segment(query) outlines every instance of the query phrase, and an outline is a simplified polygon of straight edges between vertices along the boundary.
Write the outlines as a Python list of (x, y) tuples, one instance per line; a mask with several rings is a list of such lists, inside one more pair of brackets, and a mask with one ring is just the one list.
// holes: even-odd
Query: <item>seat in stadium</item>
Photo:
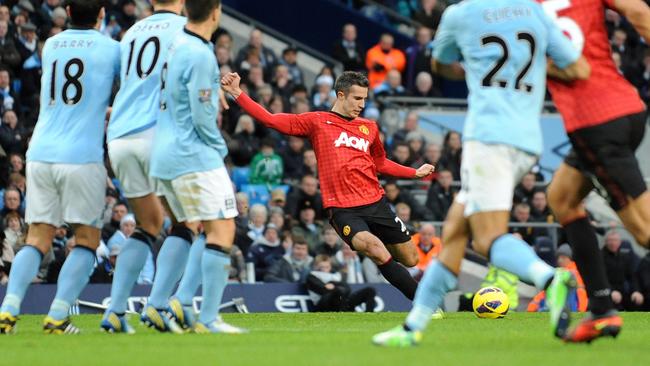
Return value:
[(249, 183), (250, 172), (250, 168), (246, 167), (236, 167), (231, 170), (232, 180), (238, 190), (241, 190), (242, 186)]
[(242, 184), (240, 191), (246, 193), (249, 198), (249, 207), (255, 204), (261, 204), (266, 206), (270, 198), (270, 194), (269, 190), (266, 185), (248, 184)]

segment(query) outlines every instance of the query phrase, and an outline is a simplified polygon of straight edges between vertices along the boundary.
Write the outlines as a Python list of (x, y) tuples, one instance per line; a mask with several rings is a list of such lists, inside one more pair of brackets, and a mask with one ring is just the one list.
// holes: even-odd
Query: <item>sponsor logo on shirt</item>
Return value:
[(335, 142), (335, 147), (339, 147), (343, 146), (347, 147), (351, 147), (364, 152), (368, 152), (369, 141), (365, 139), (354, 136), (349, 136), (346, 132), (342, 132), (338, 138)]
[(211, 101), (211, 96), (212, 90), (210, 89), (202, 89), (200, 90), (199, 91), (199, 101), (203, 103), (206, 103)]

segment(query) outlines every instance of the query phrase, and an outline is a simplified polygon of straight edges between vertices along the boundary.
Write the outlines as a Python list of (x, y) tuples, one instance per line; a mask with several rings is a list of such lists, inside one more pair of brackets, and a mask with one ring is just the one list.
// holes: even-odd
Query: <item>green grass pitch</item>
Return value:
[(224, 314), (225, 320), (235, 325), (249, 328), (251, 333), (244, 335), (183, 335), (161, 334), (136, 324), (137, 335), (107, 335), (98, 330), (99, 315), (75, 316), (75, 324), (83, 329), (84, 334), (71, 336), (42, 335), (41, 330), (42, 316), (21, 316), (17, 334), (0, 337), (0, 365), (82, 365), (86, 366), (169, 365), (221, 365), (225, 366), (250, 365), (284, 365), (288, 366), (351, 365), (357, 366), (374, 365), (408, 366), (415, 365), (549, 365), (554, 366), (575, 365), (637, 365), (650, 363), (650, 313), (629, 313), (624, 315), (625, 324), (623, 331), (616, 340), (609, 339), (599, 340), (589, 345), (575, 345), (563, 344), (551, 337), (546, 314), (511, 313), (504, 319), (496, 320), (478, 319), (471, 313), (451, 313), (443, 320), (432, 321), (420, 346), (408, 349), (384, 349), (373, 346), (370, 342), (371, 335), (402, 323), (405, 313), (355, 314), (347, 313), (305, 314)]

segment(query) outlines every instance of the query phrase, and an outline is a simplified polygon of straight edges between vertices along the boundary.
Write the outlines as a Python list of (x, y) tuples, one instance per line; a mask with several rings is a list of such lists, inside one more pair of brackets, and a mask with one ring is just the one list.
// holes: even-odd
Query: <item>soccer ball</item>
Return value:
[(500, 288), (494, 287), (485, 287), (477, 291), (473, 299), (473, 309), (475, 314), (480, 318), (487, 318), (492, 319), (503, 318), (507, 313), (509, 309), (509, 298)]

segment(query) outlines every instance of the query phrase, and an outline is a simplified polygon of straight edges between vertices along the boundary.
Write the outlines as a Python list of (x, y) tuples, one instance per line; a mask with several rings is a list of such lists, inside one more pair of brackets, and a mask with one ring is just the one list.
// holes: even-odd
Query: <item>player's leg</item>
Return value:
[(148, 169), (151, 146), (151, 129), (138, 134), (111, 141), (108, 146), (109, 155), (114, 172), (122, 184), (122, 188), (136, 217), (137, 225), (135, 231), (125, 242), (116, 263), (116, 268), (111, 289), (111, 302), (105, 314), (101, 327), (110, 332), (119, 332), (124, 331), (122, 324), (126, 324), (122, 317), (126, 311), (128, 297), (146, 261), (152, 246), (160, 232), (163, 220), (162, 206), (156, 195), (154, 182), (148, 175)]
[(44, 332), (54, 334), (77, 333), (78, 329), (71, 324), (68, 315), (70, 307), (75, 303), (81, 292), (88, 282), (93, 270), (96, 256), (95, 252), (99, 244), (101, 235), (101, 214), (104, 204), (104, 198), (106, 187), (106, 170), (101, 162), (92, 164), (55, 164), (52, 170), (61, 192), (61, 205), (63, 209), (63, 220), (71, 224), (75, 232), (76, 244), (66, 259), (58, 278), (56, 294), (44, 323)]
[(0, 333), (9, 333), (13, 331), (20, 311), (20, 307), (29, 286), (36, 276), (44, 254), (50, 250), (55, 228), (62, 224), (60, 199), (50, 171), (52, 164), (33, 162), (27, 162), (27, 194), (30, 198), (26, 208), (26, 221), (30, 224), (25, 246), (16, 254), (9, 277), (6, 294), (0, 309)]
[(407, 267), (413, 267), (417, 265), (419, 259), (417, 251), (413, 242), (410, 239), (409, 241), (396, 244), (388, 245), (386, 246), (389, 252), (394, 259), (398, 262), (402, 264)]
[(589, 297), (590, 310), (597, 315), (603, 314), (614, 308), (610, 295), (611, 291), (595, 230), (591, 224), (584, 208), (583, 200), (593, 188), (591, 181), (585, 177), (583, 173), (571, 165), (578, 165), (576, 154), (571, 153), (567, 159), (567, 163), (563, 163), (557, 170), (548, 188), (549, 204), (558, 221), (565, 229), (568, 241), (573, 250), (573, 258), (584, 281)]
[(186, 214), (174, 191), (171, 181), (160, 180), (159, 187), (164, 196), (162, 200), (163, 205), (167, 207), (167, 212), (172, 213), (172, 230), (163, 243), (156, 262), (156, 272), (147, 306), (142, 313), (141, 319), (143, 323), (162, 332), (170, 331), (176, 333), (182, 332), (175, 322), (171, 321), (171, 315), (167, 310), (169, 298), (172, 294), (174, 288), (182, 276), (187, 260), (190, 247), (197, 229), (197, 224), (190, 225), (186, 224)]
[(205, 234), (203, 233), (198, 235), (197, 239), (192, 244), (184, 272), (176, 292), (169, 303), (169, 310), (177, 324), (184, 329), (192, 329), (194, 325), (196, 316), (193, 304), (193, 299), (202, 281), (202, 259), (205, 248), (206, 241)]
[(443, 240), (445, 244), (438, 258), (430, 263), (417, 289), (412, 309), (409, 313), (404, 324), (382, 333), (373, 336), (373, 343), (380, 346), (401, 347), (417, 344), (421, 338), (421, 333), (426, 327), (436, 310), (443, 304), (445, 295), (457, 285), (457, 278), (469, 235), (469, 228), (464, 215), (464, 205), (455, 201), (450, 208), (443, 229)]
[(198, 333), (241, 333), (246, 331), (223, 322), (219, 316), (219, 309), (221, 301), (227, 282), (231, 260), (230, 253), (234, 242), (235, 232), (235, 226), (234, 219), (238, 214), (236, 207), (234, 191), (226, 169), (222, 167), (214, 170), (189, 174), (178, 178), (173, 181), (174, 189), (186, 215), (191, 220), (202, 220), (205, 236), (205, 247), (200, 263), (202, 276), (203, 296), (203, 301), (198, 321), (193, 330)]

